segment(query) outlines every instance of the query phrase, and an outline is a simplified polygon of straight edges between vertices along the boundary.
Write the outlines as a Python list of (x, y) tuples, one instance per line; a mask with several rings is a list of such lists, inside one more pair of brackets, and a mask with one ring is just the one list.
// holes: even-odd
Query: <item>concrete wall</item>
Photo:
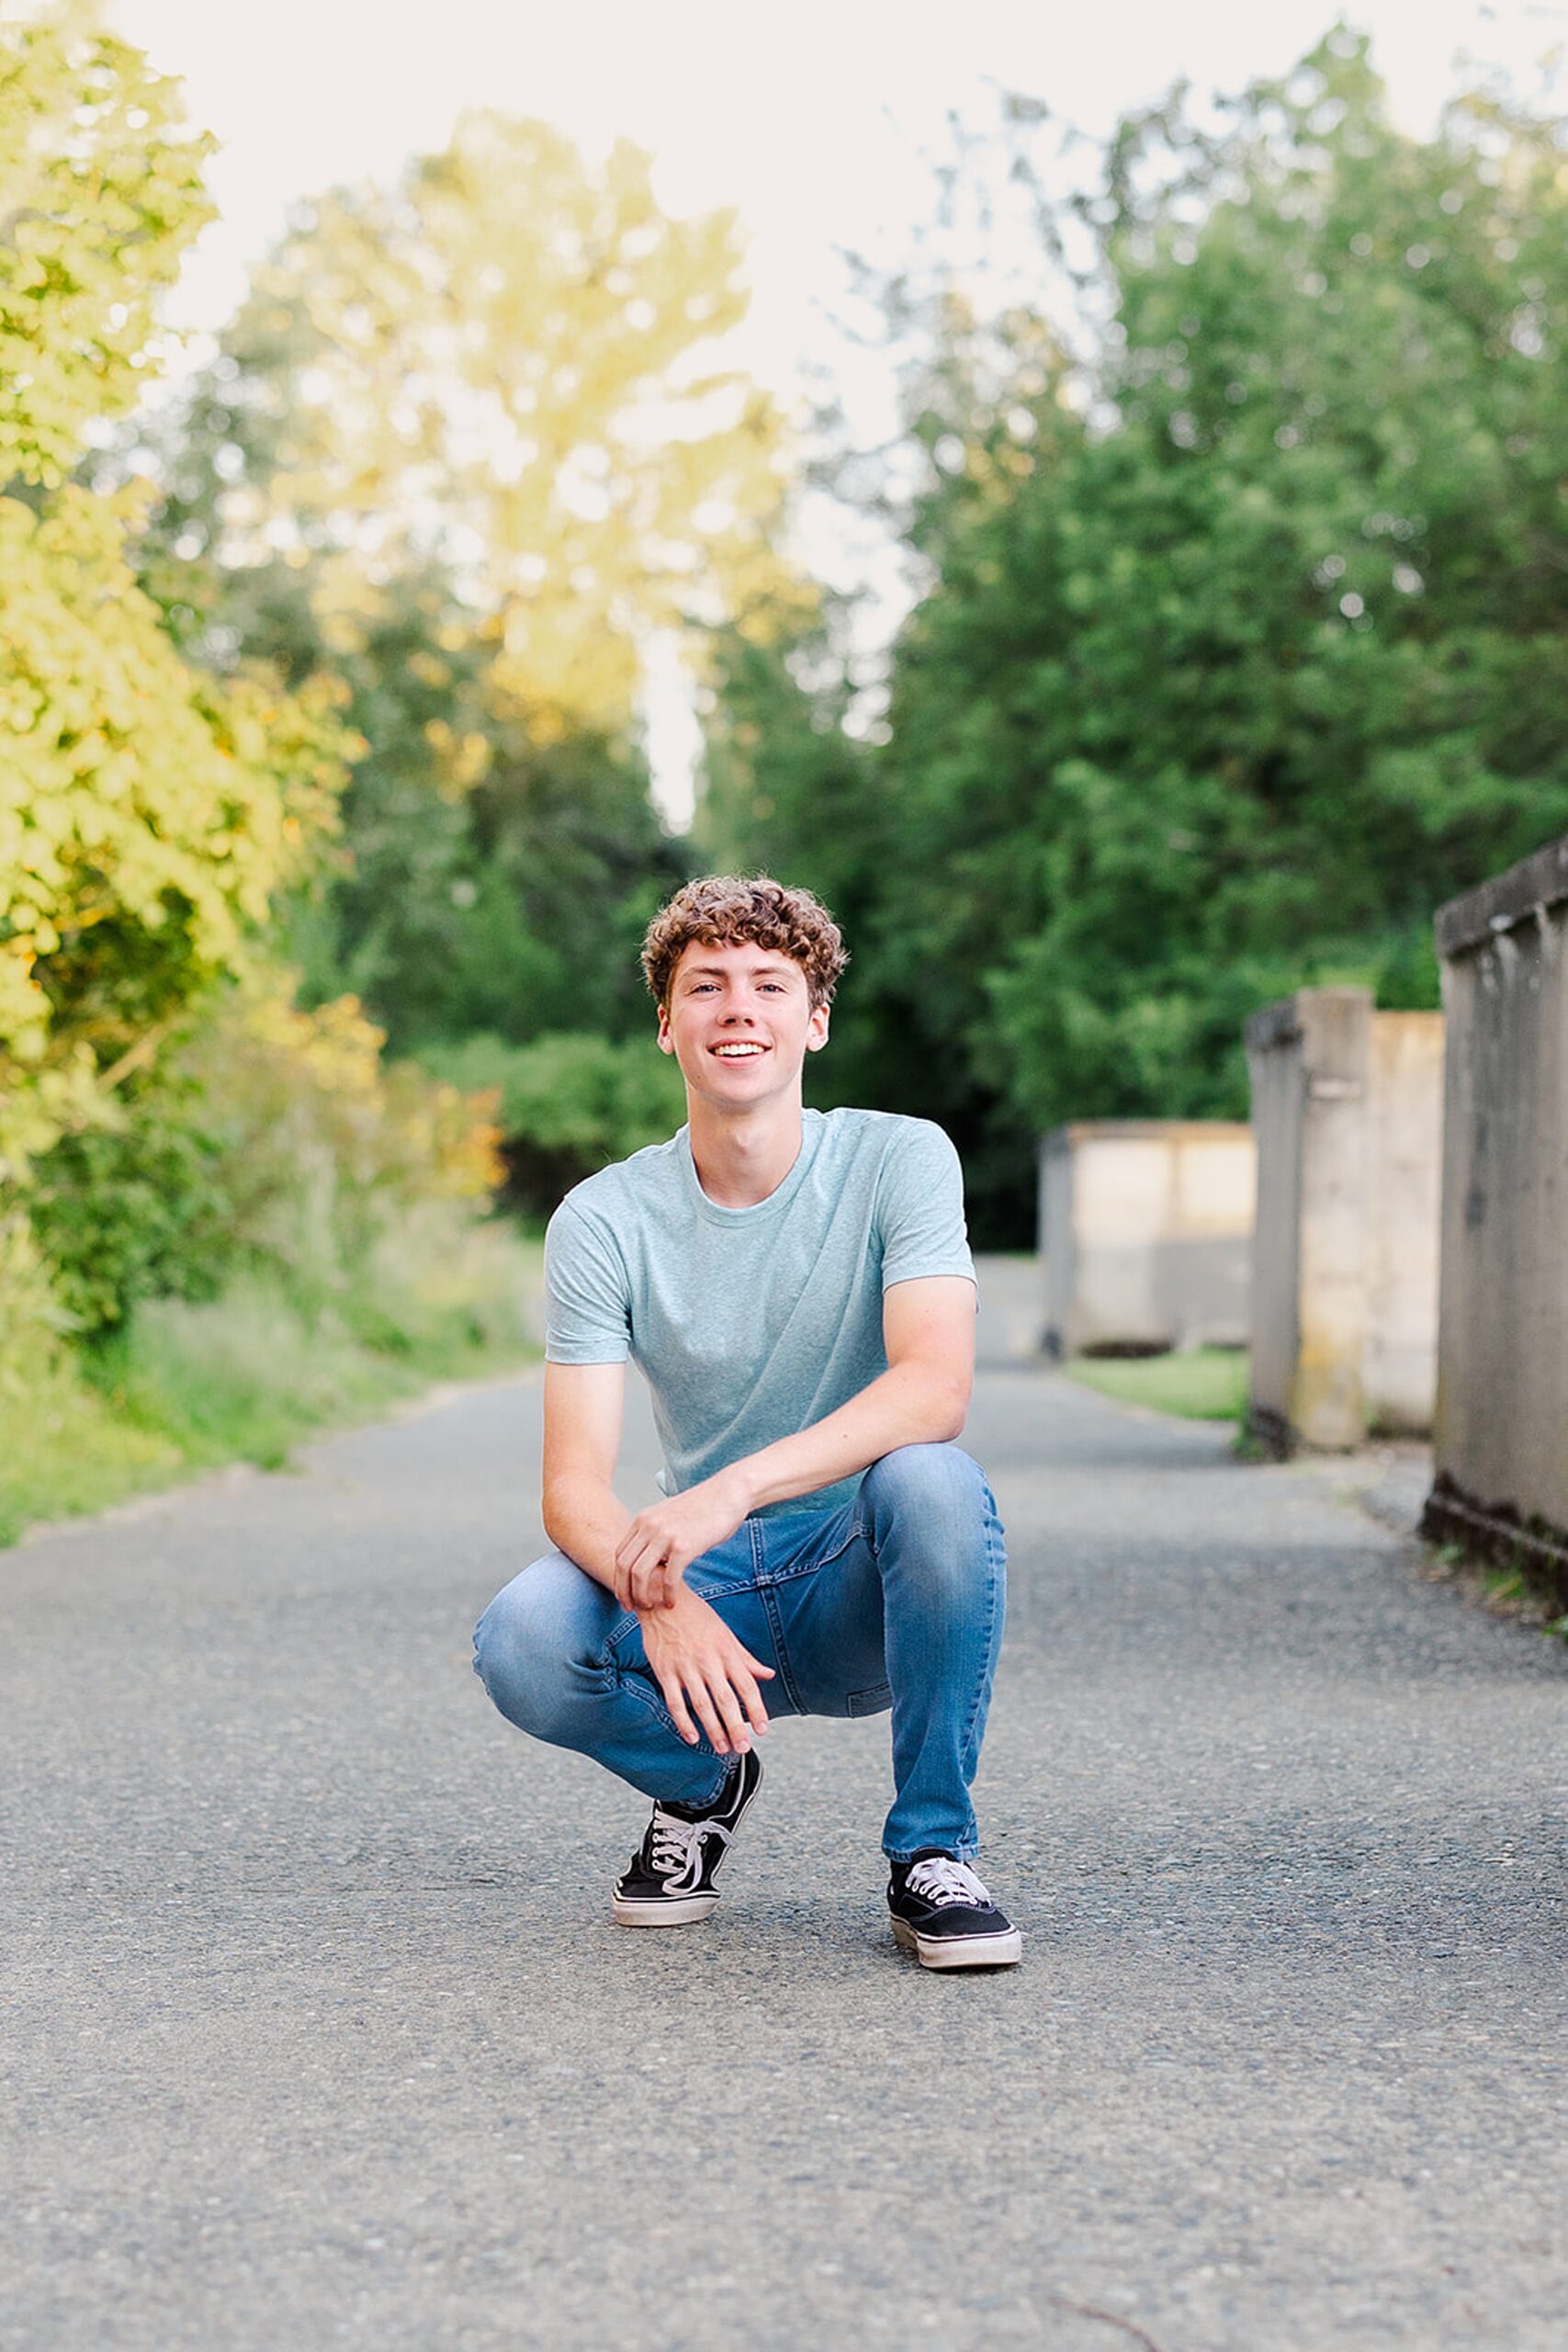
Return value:
[(1428, 1532), (1504, 1557), (1518, 1554), (1568, 1600), (1568, 837), (1439, 911), (1436, 923), (1450, 1037), (1445, 1107), (1439, 1377), (1435, 1450), (1436, 1484), (1426, 1519)]
[(1114, 1121), (1074, 1124), (1043, 1137), (1040, 1161), (1041, 1250), (1045, 1275), (1045, 1346), (1058, 1356), (1097, 1350), (1187, 1348), (1206, 1344), (1245, 1344), (1248, 1326), (1247, 1277), (1254, 1197), (1254, 1149), (1247, 1126), (1220, 1122)]
[(1252, 1258), (1253, 1317), (1250, 1418), (1254, 1432), (1274, 1453), (1288, 1453), (1298, 1442), (1333, 1450), (1359, 1444), (1370, 1428), (1416, 1432), (1429, 1426), (1435, 1385), (1443, 1015), (1375, 1012), (1369, 990), (1341, 988), (1305, 989), (1255, 1014), (1246, 1030), (1258, 1153), (1258, 1206)]

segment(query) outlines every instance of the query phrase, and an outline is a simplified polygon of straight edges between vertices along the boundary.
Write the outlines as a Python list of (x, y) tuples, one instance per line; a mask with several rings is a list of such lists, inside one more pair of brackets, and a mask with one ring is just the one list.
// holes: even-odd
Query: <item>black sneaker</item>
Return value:
[(922, 1849), (908, 1862), (891, 1861), (888, 1897), (894, 1937), (901, 1947), (917, 1954), (922, 1966), (935, 1969), (1011, 1966), (1021, 1959), (1022, 1935), (993, 1903), (975, 1870), (939, 1849)]
[(614, 1915), (618, 1923), (633, 1927), (660, 1927), (688, 1924), (706, 1917), (718, 1900), (713, 1881), (732, 1838), (761, 1784), (761, 1766), (755, 1750), (748, 1750), (732, 1768), (721, 1794), (706, 1811), (672, 1802), (657, 1802), (641, 1846), (614, 1890)]

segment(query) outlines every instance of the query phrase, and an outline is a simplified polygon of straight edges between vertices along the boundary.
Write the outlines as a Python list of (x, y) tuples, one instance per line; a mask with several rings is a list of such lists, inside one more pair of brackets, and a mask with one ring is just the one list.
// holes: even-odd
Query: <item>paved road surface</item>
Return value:
[(0, 1559), (0, 1734), (6, 1828), (0, 2345), (40, 2352), (324, 2352), (332, 2346), (643, 2352), (854, 2345), (1309, 2352), (1331, 2346), (1558, 2352), (1568, 2336), (1562, 2183), (1568, 1659), (1417, 1577), (1398, 1536), (1337, 1499), (1321, 1474), (1234, 1465), (1219, 1432), (1123, 1412), (1043, 1371), (999, 1365), (984, 1374), (969, 1441), (994, 1473), (1015, 1559), (1011, 1624), (979, 1796), (992, 1885), (1031, 1930), (1025, 1966), (1007, 1976), (925, 1975), (887, 1941), (875, 1839), (888, 1783), (884, 1724), (782, 1724), (716, 1920), (662, 1938), (615, 1929), (605, 1890), (641, 1828), (642, 1806), (587, 1763), (532, 1748), (494, 1717), (466, 1665), (475, 1612), (533, 1547), (537, 1385), (526, 1379), (316, 1448), (300, 1476), (234, 1478), (42, 1537)]

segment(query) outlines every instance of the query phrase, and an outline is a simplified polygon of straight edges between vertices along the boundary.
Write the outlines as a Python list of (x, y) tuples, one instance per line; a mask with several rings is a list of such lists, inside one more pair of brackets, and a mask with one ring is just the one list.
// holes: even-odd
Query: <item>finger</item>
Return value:
[[(615, 1554), (616, 1564), (630, 1571), (648, 1552), (653, 1541), (651, 1532), (635, 1519), (623, 1537)], [(657, 1557), (662, 1547), (653, 1546)]]
[(769, 1721), (761, 1693), (750, 1676), (738, 1669), (731, 1678), (749, 1722), (759, 1736), (766, 1734)]
[(692, 1708), (702, 1724), (716, 1752), (725, 1756), (730, 1752), (728, 1737), (706, 1685), (699, 1681), (693, 1681), (687, 1688), (687, 1695)]
[(658, 1600), (661, 1588), (661, 1570), (658, 1563), (639, 1561), (630, 1571), (628, 1581), (635, 1607), (647, 1608), (658, 1605)]
[(699, 1734), (687, 1709), (683, 1690), (678, 1679), (672, 1675), (668, 1678), (660, 1676), (660, 1686), (670, 1714), (681, 1737), (688, 1744), (697, 1745)]
[(737, 1753), (745, 1753), (750, 1746), (750, 1735), (738, 1693), (728, 1678), (715, 1678), (711, 1690), (711, 1696), (723, 1722), (732, 1750)]
[(657, 1607), (665, 1605), (666, 1576), (663, 1559), (651, 1546), (635, 1565), (631, 1573), (633, 1585), (637, 1596), (637, 1605), (644, 1607)]

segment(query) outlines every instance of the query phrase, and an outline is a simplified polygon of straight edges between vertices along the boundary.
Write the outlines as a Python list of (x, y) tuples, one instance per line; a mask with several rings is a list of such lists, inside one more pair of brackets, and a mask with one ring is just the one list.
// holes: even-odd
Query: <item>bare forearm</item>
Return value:
[(963, 1433), (971, 1385), (966, 1373), (950, 1374), (927, 1363), (894, 1365), (842, 1407), (816, 1424), (734, 1464), (719, 1477), (734, 1481), (747, 1510), (804, 1495), (859, 1473), (900, 1445), (950, 1442)]
[(555, 1547), (608, 1589), (615, 1588), (615, 1555), (630, 1523), (631, 1515), (607, 1483), (589, 1476), (559, 1476), (547, 1485), (542, 1500), (545, 1531)]

